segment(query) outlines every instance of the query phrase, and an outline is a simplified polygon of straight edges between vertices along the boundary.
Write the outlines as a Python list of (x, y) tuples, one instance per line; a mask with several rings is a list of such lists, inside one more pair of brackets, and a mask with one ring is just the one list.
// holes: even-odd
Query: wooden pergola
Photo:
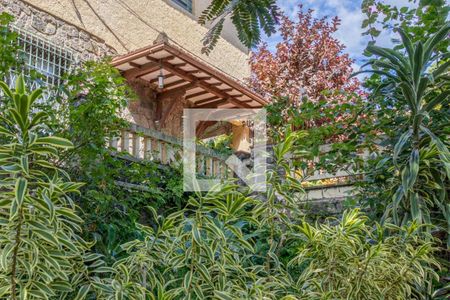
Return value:
[[(168, 118), (174, 112), (182, 100), (183, 108), (260, 108), (268, 103), (264, 98), (250, 90), (242, 83), (203, 61), (199, 58), (183, 49), (168, 43), (163, 34), (161, 38), (152, 45), (126, 54), (113, 59), (112, 63), (130, 83), (137, 82), (144, 83), (156, 92), (156, 108), (152, 119), (163, 125)], [(236, 151), (248, 152), (249, 131), (244, 129), (245, 123), (236, 122), (228, 129), (214, 121), (201, 121), (197, 126), (196, 132), (197, 137), (204, 138), (219, 134), (224, 130), (232, 130), (235, 137), (233, 144)], [(159, 78), (163, 76), (163, 88), (159, 87)], [(182, 93), (182, 99), (173, 96)]]
[[(157, 91), (161, 95), (181, 90), (185, 91), (185, 98), (190, 108), (259, 108), (267, 104), (266, 100), (223, 72), (205, 63), (195, 56), (180, 48), (163, 41), (154, 45), (137, 50), (113, 59), (112, 65), (122, 72), (124, 77), (130, 81), (138, 79), (154, 84)], [(164, 87), (161, 89), (157, 89), (159, 77), (162, 72), (164, 79)]]

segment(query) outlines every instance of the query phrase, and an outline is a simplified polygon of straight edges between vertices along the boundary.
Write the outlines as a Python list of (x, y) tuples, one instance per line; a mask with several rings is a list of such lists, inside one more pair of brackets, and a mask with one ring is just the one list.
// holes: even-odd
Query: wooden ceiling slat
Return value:
[[(178, 80), (171, 83), (165, 84), (164, 85), (164, 89), (167, 89), (171, 87), (179, 85), (183, 83), (186, 83), (186, 81), (182, 79), (180, 80)], [(166, 80), (166, 77), (165, 78)]]
[[(166, 76), (176, 76), (193, 84), (199, 88), (203, 89), (208, 93), (222, 99), (212, 102), (220, 105), (235, 105), (239, 107), (259, 107), (267, 103), (265, 99), (243, 86), (237, 81), (231, 78), (196, 58), (172, 45), (165, 43), (161, 43), (131, 53), (113, 60), (113, 66), (120, 66), (134, 61), (134, 65), (128, 64), (134, 68), (123, 72), (124, 76), (128, 78), (134, 78), (139, 77), (143, 74), (155, 73), (159, 68), (163, 68)], [(140, 58), (148, 59), (149, 63), (135, 63)], [(248, 96), (253, 101), (244, 100), (240, 100), (239, 97)], [(232, 95), (227, 93), (234, 91), (240, 94)], [(185, 97), (188, 99), (194, 98), (193, 94)], [(208, 83), (212, 79), (219, 82), (216, 83)], [(152, 82), (158, 78), (149, 78), (148, 80)], [(208, 78), (202, 77), (196, 73), (200, 73)], [(226, 88), (221, 89), (220, 85), (225, 85)], [(254, 106), (249, 104), (254, 101)], [(170, 55), (165, 57), (162, 55)], [(183, 66), (187, 70), (182, 69)], [(175, 60), (171, 62), (168, 61)], [(211, 105), (211, 103), (206, 104)]]
[[(181, 78), (193, 83), (214, 95), (215, 95), (220, 98), (226, 99), (230, 99), (233, 97), (226, 93), (222, 92), (222, 90), (217, 88), (206, 82), (198, 79), (198, 78), (188, 72), (187, 72), (175, 67), (169, 63), (165, 61), (161, 61), (160, 63), (163, 68), (168, 71), (175, 74)], [(243, 107), (251, 107), (250, 105), (244, 104)], [(236, 100), (235, 99), (235, 103), (240, 101)], [(151, 59), (156, 60), (156, 59), (151, 58)]]
[(193, 103), (197, 106), (198, 105), (202, 105), (209, 102), (213, 100), (218, 100), (217, 96), (213, 96), (211, 97), (210, 97), (203, 99), (200, 100)]
[(177, 92), (178, 91), (182, 90), (186, 91), (190, 89), (196, 88), (196, 87), (195, 83), (189, 83), (182, 86), (176, 87), (171, 89), (166, 87), (163, 89), (161, 93), (159, 93), (160, 96), (164, 96), (164, 93), (168, 93), (172, 94)]
[(193, 94), (187, 95), (186, 94), (185, 99), (190, 99), (200, 96), (207, 94), (209, 94), (209, 92), (207, 91), (203, 91), (205, 90), (198, 92)]
[(222, 104), (231, 103), (227, 100), (229, 99), (218, 99), (218, 100), (206, 103), (200, 104), (196, 104), (195, 108), (196, 107), (199, 108), (215, 108), (220, 105)]
[(133, 79), (146, 74), (151, 73), (159, 69), (160, 67), (157, 63), (153, 62), (149, 62), (129, 70), (124, 72), (123, 75), (126, 79)]

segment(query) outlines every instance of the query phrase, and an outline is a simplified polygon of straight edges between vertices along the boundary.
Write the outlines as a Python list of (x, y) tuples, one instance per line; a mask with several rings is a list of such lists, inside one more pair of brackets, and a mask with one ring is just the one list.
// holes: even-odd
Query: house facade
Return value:
[[(159, 131), (169, 136), (182, 137), (182, 116), (184, 108), (258, 108), (266, 104), (265, 100), (247, 88), (243, 81), (249, 74), (248, 58), (249, 52), (238, 40), (234, 27), (229, 20), (225, 24), (221, 38), (213, 51), (208, 55), (202, 53), (202, 40), (209, 28), (198, 24), (197, 19), (210, 2), (205, 0), (52, 0), (0, 0), (0, 11), (4, 11), (14, 16), (13, 26), (19, 33), (22, 51), (26, 53), (28, 58), (27, 64), (46, 76), (49, 83), (58, 84), (62, 74), (72, 66), (84, 61), (109, 56), (113, 58), (112, 63), (121, 72), (138, 96), (138, 101), (130, 101), (128, 108), (124, 113), (124, 117), (134, 124), (143, 128)], [(199, 137), (209, 137), (225, 132), (235, 132), (243, 137), (234, 138), (234, 147), (236, 151), (248, 152), (249, 130), (242, 130), (247, 124), (236, 122), (225, 124), (218, 124), (214, 122), (204, 122), (198, 125), (197, 132)]]

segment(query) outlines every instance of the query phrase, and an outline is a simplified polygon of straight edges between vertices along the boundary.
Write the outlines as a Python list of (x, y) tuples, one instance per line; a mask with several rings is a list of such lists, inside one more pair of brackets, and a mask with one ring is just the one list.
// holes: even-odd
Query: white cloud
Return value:
[[(335, 35), (346, 47), (345, 52), (349, 54), (351, 58), (355, 60), (354, 68), (360, 65), (364, 58), (362, 54), (369, 40), (368, 36), (361, 36), (364, 31), (361, 27), (362, 22), (366, 17), (361, 11), (361, 1), (343, 0), (278, 0), (278, 5), (290, 18), (295, 19), (298, 11), (298, 5), (302, 3), (307, 10), (309, 8), (314, 9), (314, 17), (322, 17), (326, 16), (331, 17), (338, 16), (341, 20), (341, 24)], [(381, 46), (388, 47), (392, 45), (392, 38), (397, 36), (391, 32), (383, 31), (377, 39), (377, 44)], [(386, 4), (391, 4), (400, 7), (414, 5), (407, 0), (385, 0)], [(280, 35), (276, 34), (273, 36), (265, 39), (272, 50), (275, 46), (280, 39)]]

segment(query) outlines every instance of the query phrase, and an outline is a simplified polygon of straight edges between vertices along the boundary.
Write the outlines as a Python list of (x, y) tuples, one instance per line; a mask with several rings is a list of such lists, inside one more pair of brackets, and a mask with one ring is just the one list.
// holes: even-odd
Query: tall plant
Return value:
[(391, 172), (397, 173), (392, 182), (392, 201), (386, 208), (385, 217), (391, 216), (396, 224), (402, 224), (411, 219), (419, 223), (435, 223), (432, 217), (437, 214), (440, 222), (444, 221), (450, 228), (450, 206), (447, 200), (447, 189), (450, 176), (450, 154), (448, 148), (448, 137), (445, 133), (446, 124), (438, 121), (446, 118), (448, 102), (450, 98), (450, 87), (448, 77), (449, 65), (448, 54), (440, 55), (436, 50), (440, 43), (447, 39), (450, 28), (448, 23), (435, 34), (426, 40), (412, 43), (408, 35), (399, 30), (405, 49), (405, 53), (395, 50), (370, 45), (366, 50), (370, 53), (379, 57), (368, 62), (372, 69), (364, 72), (370, 72), (380, 75), (383, 79), (374, 93), (391, 101), (395, 117), (402, 118), (404, 124), (398, 124), (397, 131), (401, 128), (393, 148), (392, 161), (388, 158), (380, 161), (378, 168), (391, 161), (392, 165)]
[(367, 218), (357, 210), (345, 212), (340, 220), (330, 219), (321, 224), (311, 225), (305, 222), (295, 228), (299, 238), (303, 240), (298, 249), (295, 257), (290, 263), (291, 267), (303, 266), (304, 270), (294, 281), (292, 288), (306, 299), (425, 299), (426, 295), (430, 295), (432, 279), (437, 279), (437, 275), (433, 268), (439, 265), (433, 256), (434, 248), (432, 243), (423, 241), (419, 232), (420, 226), (414, 222), (402, 227), (391, 225), (384, 227), (378, 225), (374, 227), (367, 223)]
[[(81, 183), (71, 182), (66, 173), (56, 167), (53, 162), (58, 158), (58, 150), (71, 148), (72, 144), (68, 140), (54, 136), (47, 136), (43, 122), (48, 115), (44, 112), (33, 112), (33, 103), (41, 96), (42, 91), (38, 89), (30, 93), (27, 92), (24, 79), (22, 75), (17, 78), (15, 90), (10, 90), (4, 82), (0, 82), (1, 87), (7, 100), (7, 109), (0, 114), (0, 134), (7, 141), (0, 148), (0, 297), (14, 299), (48, 299), (56, 296), (61, 297), (77, 290), (80, 283), (84, 281), (87, 270), (84, 264), (83, 257), (88, 249), (88, 244), (79, 237), (81, 219), (75, 214), (75, 205), (69, 195), (78, 192)], [(97, 261), (96, 266), (102, 265), (102, 261)]]

